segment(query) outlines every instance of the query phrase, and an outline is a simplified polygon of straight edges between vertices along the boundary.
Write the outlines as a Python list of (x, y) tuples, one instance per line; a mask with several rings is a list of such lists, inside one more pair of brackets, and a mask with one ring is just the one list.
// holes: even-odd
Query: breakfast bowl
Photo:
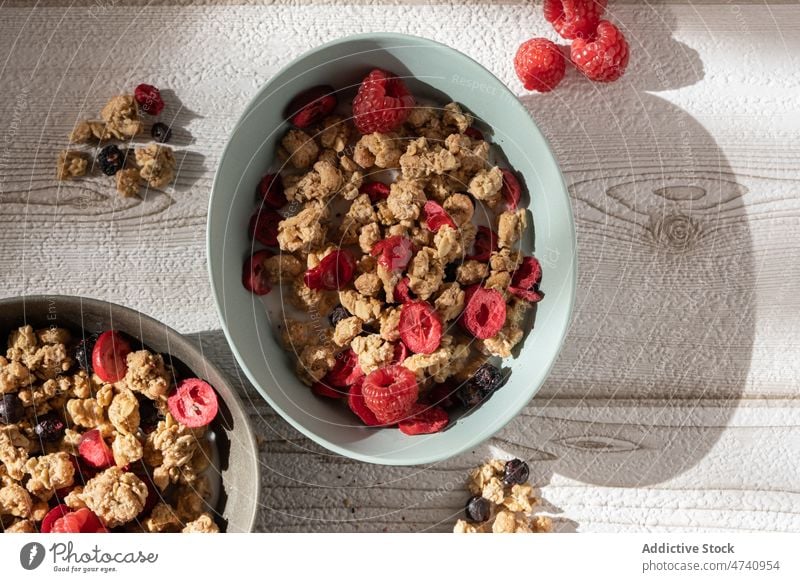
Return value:
[[(204, 500), (196, 512), (204, 514), (205, 531), (248, 532), (253, 530), (258, 506), (259, 474), (257, 448), (246, 410), (225, 376), (203, 356), (202, 350), (170, 327), (134, 310), (108, 302), (80, 297), (54, 295), (21, 297), (0, 299), (0, 334), (9, 340), (8, 360), (3, 359), (4, 373), (11, 371), (12, 357), (27, 364), (36, 379), (28, 393), (40, 390), (47, 398), (32, 401), (32, 415), (24, 412), (11, 419), (10, 401), (5, 401), (0, 420), (0, 428), (13, 428), (16, 421), (30, 422), (31, 430), (27, 434), (34, 446), (44, 449), (39, 453), (31, 452), (30, 463), (35, 455), (60, 456), (73, 464), (71, 485), (52, 492), (32, 487), (33, 476), (26, 485), (33, 498), (50, 502), (46, 518), (28, 516), (40, 531), (49, 531), (55, 519), (78, 507), (69, 503), (70, 490), (86, 493), (90, 481), (100, 482), (104, 474), (117, 470), (116, 477), (125, 475), (148, 494), (142, 510), (125, 524), (103, 520), (104, 531), (180, 531), (184, 524), (179, 510), (174, 513), (164, 503), (178, 503), (184, 487), (202, 489)], [(204, 458), (197, 466), (197, 481), (186, 481), (186, 465), (171, 465), (182, 474), (172, 473), (162, 488), (155, 476), (154, 463), (148, 459), (148, 437), (159, 432), (158, 425), (168, 425), (173, 409), (153, 407), (148, 421), (144, 406), (149, 397), (131, 386), (127, 376), (113, 385), (92, 379), (83, 395), (77, 396), (77, 377), (96, 378), (101, 375), (97, 359), (101, 334), (114, 337), (117, 347), (124, 342), (133, 350), (146, 350), (163, 358), (167, 390), (164, 397), (176, 394), (183, 379), (201, 379), (215, 391), (213, 417), (190, 423), (197, 428), (172, 432), (198, 442), (193, 457)], [(118, 454), (125, 454), (124, 448), (117, 449), (119, 418), (134, 419), (134, 424), (122, 431), (144, 442), (144, 461), (120, 462)], [(36, 367), (37, 354), (25, 350), (23, 329), (28, 328), (28, 345), (39, 346), (40, 353), (53, 355), (65, 363), (54, 372)], [(81, 405), (90, 401), (106, 408), (95, 423), (84, 424), (80, 416), (90, 415)], [(115, 407), (118, 394), (139, 400), (134, 416), (123, 416), (124, 405)], [(40, 382), (52, 375), (63, 391), (68, 384), (63, 398), (48, 392)], [(96, 463), (98, 450), (114, 455), (101, 465)], [(100, 504), (106, 508), (115, 506), (107, 490)], [(112, 441), (102, 426), (112, 426), (113, 447), (96, 443)], [(29, 406), (23, 385), (14, 397)], [(70, 432), (81, 435), (79, 443), (68, 443)], [(109, 394), (110, 406), (101, 404), (101, 393)], [(55, 424), (57, 433), (55, 439), (46, 434)], [(159, 504), (164, 510), (159, 518), (153, 517)], [(66, 339), (46, 339), (60, 335), (66, 329)], [(59, 531), (95, 531), (69, 528)], [(91, 433), (97, 440), (86, 443)], [(164, 449), (163, 455), (173, 454)]]
[[(504, 427), (531, 399), (543, 383), (561, 348), (571, 317), (576, 285), (575, 231), (567, 190), (551, 149), (524, 107), (496, 77), (470, 58), (449, 47), (422, 38), (396, 34), (378, 33), (353, 36), (331, 42), (301, 55), (275, 75), (250, 102), (230, 136), (217, 169), (208, 213), (207, 246), (210, 279), (225, 335), (243, 371), (271, 406), (297, 430), (331, 451), (354, 459), (378, 464), (407, 465), (434, 463), (469, 449)], [(451, 412), (446, 429), (433, 433), (410, 436), (394, 428), (365, 427), (346, 406), (334, 406), (298, 379), (291, 352), (280, 339), (289, 311), (282, 288), (259, 297), (244, 287), (242, 266), (256, 249), (247, 228), (256, 202), (255, 192), (265, 173), (275, 171), (274, 157), (289, 127), (286, 110), (293, 108), (296, 96), (314, 87), (329, 86), (342, 108), (336, 111), (345, 116), (361, 81), (374, 69), (385, 70), (401, 79), (419, 103), (444, 104), (455, 102), (475, 119), (476, 135), (487, 136), (503, 165), (514, 169), (524, 187), (531, 216), (520, 250), (537, 255), (545, 273), (536, 291), (545, 294), (526, 321), (525, 338), (501, 364), (505, 383), (477, 407)], [(318, 327), (326, 327), (327, 313), (311, 314)], [(342, 220), (331, 211), (331, 223)]]

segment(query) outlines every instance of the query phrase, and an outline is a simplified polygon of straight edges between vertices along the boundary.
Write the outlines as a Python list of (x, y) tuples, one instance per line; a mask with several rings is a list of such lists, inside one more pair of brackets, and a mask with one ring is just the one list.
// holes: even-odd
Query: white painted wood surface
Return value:
[[(298, 3), (294, 6), (115, 6), (115, 2), (53, 2), (37, 8), (0, 7), (0, 280), (3, 294), (48, 293), (79, 294), (117, 301), (146, 312), (190, 335), (236, 380), (251, 401), (262, 453), (263, 489), (259, 529), (285, 531), (443, 531), (450, 528), (464, 502), (462, 483), (468, 467), (493, 454), (527, 457), (547, 505), (562, 531), (772, 530), (800, 532), (800, 400), (798, 394), (800, 335), (800, 212), (798, 155), (800, 130), (800, 12), (796, 5), (677, 4), (653, 6), (611, 2), (612, 18), (623, 26), (631, 43), (631, 66), (623, 80), (609, 86), (594, 86), (570, 71), (563, 85), (550, 95), (524, 95), (510, 64), (517, 43), (534, 35), (554, 36), (537, 8), (521, 3), (432, 6)], [(224, 141), (247, 100), (284, 62), (319, 43), (345, 34), (373, 30), (399, 30), (443, 41), (478, 59), (517, 91), (551, 141), (571, 189), (579, 242), (580, 281), (576, 315), (564, 350), (548, 382), (526, 411), (493, 439), (468, 454), (431, 467), (391, 468), (364, 465), (331, 455), (300, 436), (265, 405), (240, 374), (220, 332), (205, 269), (204, 224), (211, 181)], [(59, 184), (54, 179), (54, 159), (74, 121), (96, 113), (108, 97), (145, 80), (168, 89), (166, 119), (174, 120), (181, 172), (175, 186), (140, 201), (120, 200), (106, 177)]]

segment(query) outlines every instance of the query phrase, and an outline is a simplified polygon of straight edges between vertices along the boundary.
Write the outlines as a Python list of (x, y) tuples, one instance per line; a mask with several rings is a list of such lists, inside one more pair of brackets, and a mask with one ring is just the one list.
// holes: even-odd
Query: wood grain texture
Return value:
[[(797, 477), (800, 454), (799, 346), (800, 342), (798, 152), (800, 92), (796, 78), (800, 14), (792, 5), (684, 5), (611, 3), (611, 16), (627, 33), (633, 51), (629, 73), (614, 85), (591, 85), (572, 70), (558, 90), (546, 95), (525, 95), (513, 74), (510, 58), (517, 43), (531, 36), (554, 36), (538, 10), (520, 2), (434, 5), (336, 3), (253, 6), (226, 5), (181, 7), (49, 2), (39, 7), (0, 7), (0, 229), (0, 269), (4, 294), (39, 293), (81, 294), (123, 303), (156, 317), (195, 338), (211, 358), (226, 369), (252, 407), (262, 455), (263, 491), (259, 529), (283, 531), (445, 531), (464, 503), (463, 481), (467, 468), (490, 455), (516, 455), (529, 459), (546, 507), (562, 531), (799, 530)], [(249, 97), (285, 62), (319, 43), (353, 32), (395, 30), (431, 37), (472, 55), (518, 92), (554, 148), (570, 188), (578, 232), (580, 276), (576, 313), (565, 347), (545, 386), (524, 413), (493, 439), (465, 455), (427, 468), (370, 467), (332, 455), (300, 436), (268, 408), (240, 373), (219, 329), (205, 269), (205, 216), (213, 174), (226, 138)], [(117, 198), (109, 179), (100, 177), (60, 184), (54, 180), (54, 159), (75, 120), (95, 115), (107, 98), (144, 80), (168, 89), (165, 119), (173, 123), (180, 170), (175, 186), (134, 201)], [(547, 260), (564, 260), (545, 249), (536, 249)]]

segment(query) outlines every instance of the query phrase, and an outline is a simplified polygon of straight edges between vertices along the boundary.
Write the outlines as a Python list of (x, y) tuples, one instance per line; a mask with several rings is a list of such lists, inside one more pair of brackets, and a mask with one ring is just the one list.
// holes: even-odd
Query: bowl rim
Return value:
[[(229, 346), (243, 372), (262, 397), (281, 417), (304, 436), (334, 453), (366, 463), (393, 466), (411, 466), (435, 463), (452, 458), (491, 438), (511, 422), (528, 405), (539, 390), (550, 373), (563, 348), (573, 318), (577, 291), (577, 242), (575, 222), (567, 184), (551, 145), (519, 98), (491, 71), (473, 58), (450, 46), (421, 36), (391, 32), (366, 32), (340, 37), (307, 50), (289, 61), (272, 74), (245, 106), (226, 142), (216, 168), (209, 199), (206, 226), (206, 259), (209, 279), (221, 326)], [(444, 453), (434, 454), (419, 454), (414, 461), (382, 457), (377, 455), (359, 453), (330, 441), (305, 427), (282, 409), (259, 384), (239, 353), (227, 324), (221, 290), (217, 290), (212, 269), (211, 213), (215, 195), (220, 189), (219, 181), (223, 162), (228, 155), (238, 130), (257, 105), (268, 95), (274, 80), (302, 60), (332, 47), (359, 40), (376, 40), (382, 39), (410, 42), (418, 46), (425, 44), (448, 53), (455, 58), (469, 61), (481, 68), (497, 83), (499, 91), (509, 98), (506, 104), (525, 114), (530, 121), (532, 129), (545, 146), (555, 166), (562, 193), (566, 197), (568, 212), (567, 221), (574, 252), (570, 262), (567, 317), (558, 337), (555, 354), (545, 370), (542, 383), (530, 392), (530, 396), (513, 409), (509, 407), (506, 421), (491, 435), (480, 434), (463, 440), (462, 444)]]
[[(104, 309), (109, 308), (114, 312), (123, 312), (160, 327), (166, 333), (169, 345), (177, 345), (180, 349), (193, 352), (204, 362), (204, 366), (222, 379), (228, 391), (232, 397), (232, 403), (226, 400), (227, 407), (233, 405), (244, 420), (243, 432), (247, 447), (252, 451), (256, 461), (253, 465), (252, 475), (248, 475), (256, 485), (256, 490), (260, 490), (260, 463), (258, 457), (258, 449), (252, 424), (241, 399), (234, 389), (227, 375), (205, 356), (203, 351), (182, 334), (170, 326), (150, 316), (130, 307), (103, 300), (74, 295), (50, 294), (34, 294), (0, 298), (0, 309), (13, 304), (22, 303), (24, 310), (27, 301), (48, 301), (55, 300), (78, 301), (82, 304), (87, 304)], [(252, 511), (247, 520), (247, 531), (254, 531), (259, 505), (256, 498)]]

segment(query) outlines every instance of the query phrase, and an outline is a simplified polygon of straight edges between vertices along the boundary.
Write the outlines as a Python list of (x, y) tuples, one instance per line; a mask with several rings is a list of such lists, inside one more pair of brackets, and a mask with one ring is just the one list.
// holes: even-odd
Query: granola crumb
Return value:
[(138, 196), (140, 188), (140, 174), (138, 169), (134, 168), (124, 168), (116, 173), (116, 186), (117, 192), (121, 194), (121, 196), (126, 198)]
[(136, 162), (139, 167), (140, 178), (147, 182), (150, 187), (157, 188), (162, 188), (171, 182), (175, 175), (175, 170), (177, 163), (173, 153), (173, 149), (167, 146), (152, 143), (144, 147), (136, 148), (135, 155)]
[(84, 153), (73, 150), (64, 150), (58, 154), (56, 176), (58, 180), (65, 180), (83, 176), (86, 174), (88, 165), (88, 158)]

